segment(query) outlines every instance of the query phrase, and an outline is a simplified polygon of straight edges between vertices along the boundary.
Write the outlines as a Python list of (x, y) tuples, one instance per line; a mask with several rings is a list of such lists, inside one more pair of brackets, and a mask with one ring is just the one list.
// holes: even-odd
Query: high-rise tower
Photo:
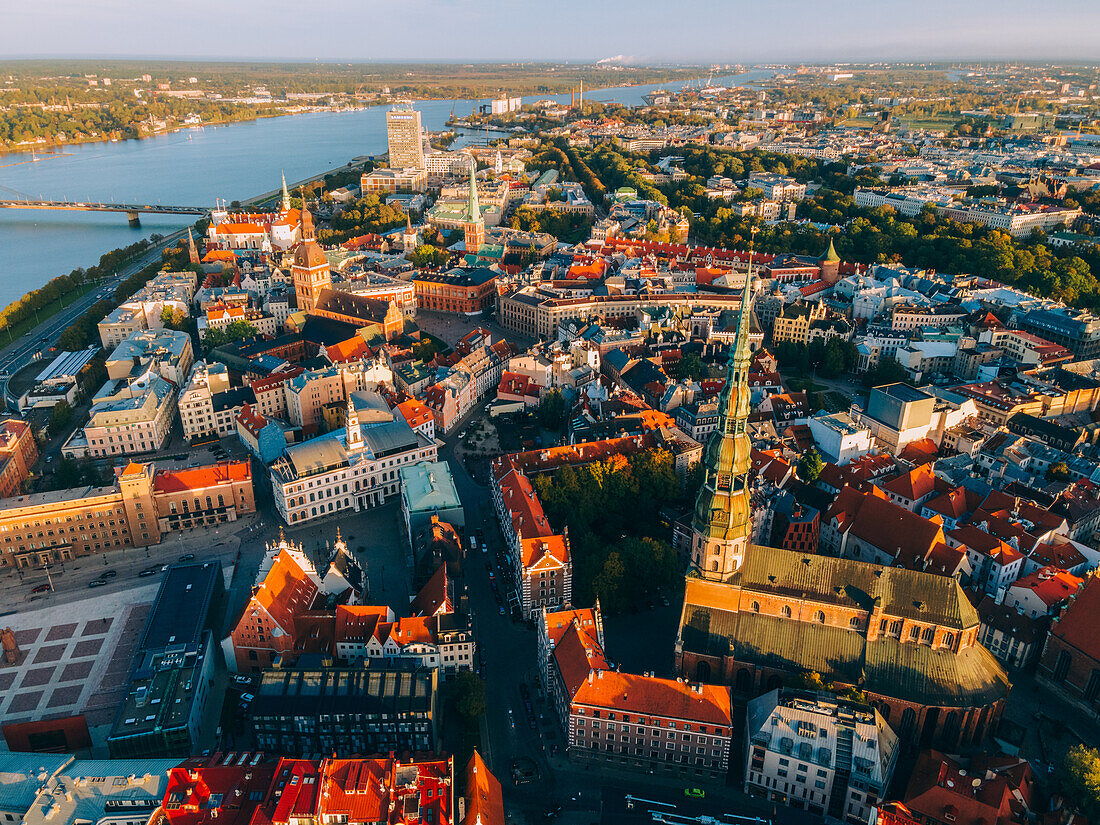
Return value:
[(739, 307), (736, 338), (730, 350), (726, 372), (726, 382), (719, 399), (719, 424), (711, 436), (704, 454), (705, 480), (697, 498), (692, 523), (692, 568), (703, 578), (716, 581), (729, 580), (743, 562), (752, 532), (749, 480), (751, 465), (751, 444), (746, 430), (751, 407), (747, 377), (751, 361), (749, 327), (753, 290), (752, 251), (750, 246), (749, 267)]
[(425, 166), (420, 112), (412, 108), (411, 101), (402, 101), (387, 113), (387, 123), (389, 162), (390, 168), (397, 169), (412, 168), (423, 170)]
[(481, 213), (476, 180), (476, 164), (472, 164), (470, 168), (469, 190), (466, 219), (463, 226), (464, 230), (465, 249), (467, 254), (476, 254), (485, 242), (485, 224)]
[(315, 238), (312, 218), (303, 201), (303, 205), (300, 215), (300, 241), (296, 250), (291, 271), (298, 310), (309, 312), (314, 309), (323, 290), (331, 286), (331, 272), (325, 254)]

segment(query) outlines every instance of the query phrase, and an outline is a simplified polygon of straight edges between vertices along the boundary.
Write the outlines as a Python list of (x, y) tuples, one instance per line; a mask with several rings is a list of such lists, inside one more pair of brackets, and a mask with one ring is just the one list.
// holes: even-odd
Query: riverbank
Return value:
[[(392, 104), (395, 100), (409, 98), (417, 102), (432, 102), (444, 100), (465, 99), (473, 101), (489, 100), (498, 93), (499, 88), (508, 86), (506, 73), (502, 80), (502, 86), (484, 86), (438, 94), (425, 93), (421, 90), (398, 91), (373, 101), (358, 101), (326, 106), (288, 106), (267, 112), (262, 111), (244, 112), (241, 117), (212, 119), (201, 124), (178, 123), (168, 128), (145, 134), (123, 136), (123, 131), (139, 129), (142, 121), (126, 124), (113, 132), (91, 137), (58, 141), (45, 134), (38, 143), (14, 145), (0, 145), (0, 157), (40, 152), (56, 154), (55, 150), (76, 146), (146, 140), (189, 130), (248, 123), (268, 119), (308, 114), (352, 112)], [(516, 83), (508, 88), (508, 95), (521, 97), (542, 96), (552, 97), (569, 94), (578, 85), (576, 80), (541, 77)], [(645, 86), (669, 84), (687, 84), (697, 82), (704, 78), (674, 72), (649, 70), (653, 75), (644, 79), (630, 77), (633, 86)], [(591, 89), (591, 94), (625, 86), (606, 86)], [(438, 83), (444, 84), (455, 79), (444, 76)], [(335, 97), (349, 92), (333, 92)], [(648, 73), (638, 70), (644, 76)]]

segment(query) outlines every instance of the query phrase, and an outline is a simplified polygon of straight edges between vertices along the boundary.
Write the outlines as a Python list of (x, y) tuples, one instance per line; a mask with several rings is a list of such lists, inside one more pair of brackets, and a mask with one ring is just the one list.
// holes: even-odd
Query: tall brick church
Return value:
[(979, 618), (955, 578), (856, 561), (751, 545), (750, 442), (746, 428), (751, 404), (747, 378), (751, 357), (748, 332), (753, 288), (752, 258), (739, 309), (737, 335), (728, 360), (726, 384), (719, 399), (719, 424), (704, 453), (705, 479), (694, 509), (692, 554), (675, 651), (676, 671), (689, 680), (731, 685), (743, 697), (757, 696), (811, 670), (838, 687), (858, 687), (908, 745), (932, 746), (948, 750), (979, 743), (995, 730), (1009, 688), (1006, 674), (991, 653), (977, 641)]
[(292, 280), (298, 309), (307, 312), (312, 311), (317, 305), (323, 290), (331, 287), (331, 271), (323, 250), (316, 241), (312, 216), (303, 204), (300, 215), (300, 241), (296, 250), (291, 269)]

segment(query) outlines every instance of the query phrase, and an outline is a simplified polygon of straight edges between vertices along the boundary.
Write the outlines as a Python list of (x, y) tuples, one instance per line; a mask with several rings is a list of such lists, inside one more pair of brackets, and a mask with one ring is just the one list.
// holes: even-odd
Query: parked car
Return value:
[(88, 583), (88, 588), (92, 588), (104, 586), (108, 583), (104, 580), (100, 579), (96, 579)]
[(190, 561), (195, 559), (195, 554), (191, 553), (187, 553), (179, 556), (178, 561), (181, 562), (185, 562)]
[(701, 799), (705, 798), (705, 790), (698, 788), (685, 788), (684, 793), (685, 797), (692, 798)]
[(117, 577), (117, 570), (109, 569), (104, 571), (100, 574), (99, 578), (104, 579), (111, 579)]
[(521, 696), (525, 700), (529, 699), (530, 693), (529, 689), (526, 683), (521, 683), (519, 688)]

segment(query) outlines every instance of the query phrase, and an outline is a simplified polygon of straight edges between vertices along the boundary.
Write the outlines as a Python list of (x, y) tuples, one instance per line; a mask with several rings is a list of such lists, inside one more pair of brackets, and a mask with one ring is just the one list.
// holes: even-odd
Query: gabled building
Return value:
[(337, 604), (357, 604), (361, 602), (366, 584), (365, 574), (338, 534), (330, 561), (323, 571), (317, 569), (301, 547), (281, 538), (277, 543), (269, 544), (250, 597), (228, 635), (221, 642), (228, 669), (235, 673), (254, 673), (269, 667), (279, 658), (294, 658), (302, 652), (333, 653), (333, 610)]
[(950, 576), (957, 576), (969, 571), (965, 554), (949, 545), (939, 523), (922, 517), (900, 505), (886, 499), (881, 491), (862, 493), (850, 487), (844, 487), (823, 517), (821, 533), (822, 550), (846, 558), (883, 565), (898, 566)]

